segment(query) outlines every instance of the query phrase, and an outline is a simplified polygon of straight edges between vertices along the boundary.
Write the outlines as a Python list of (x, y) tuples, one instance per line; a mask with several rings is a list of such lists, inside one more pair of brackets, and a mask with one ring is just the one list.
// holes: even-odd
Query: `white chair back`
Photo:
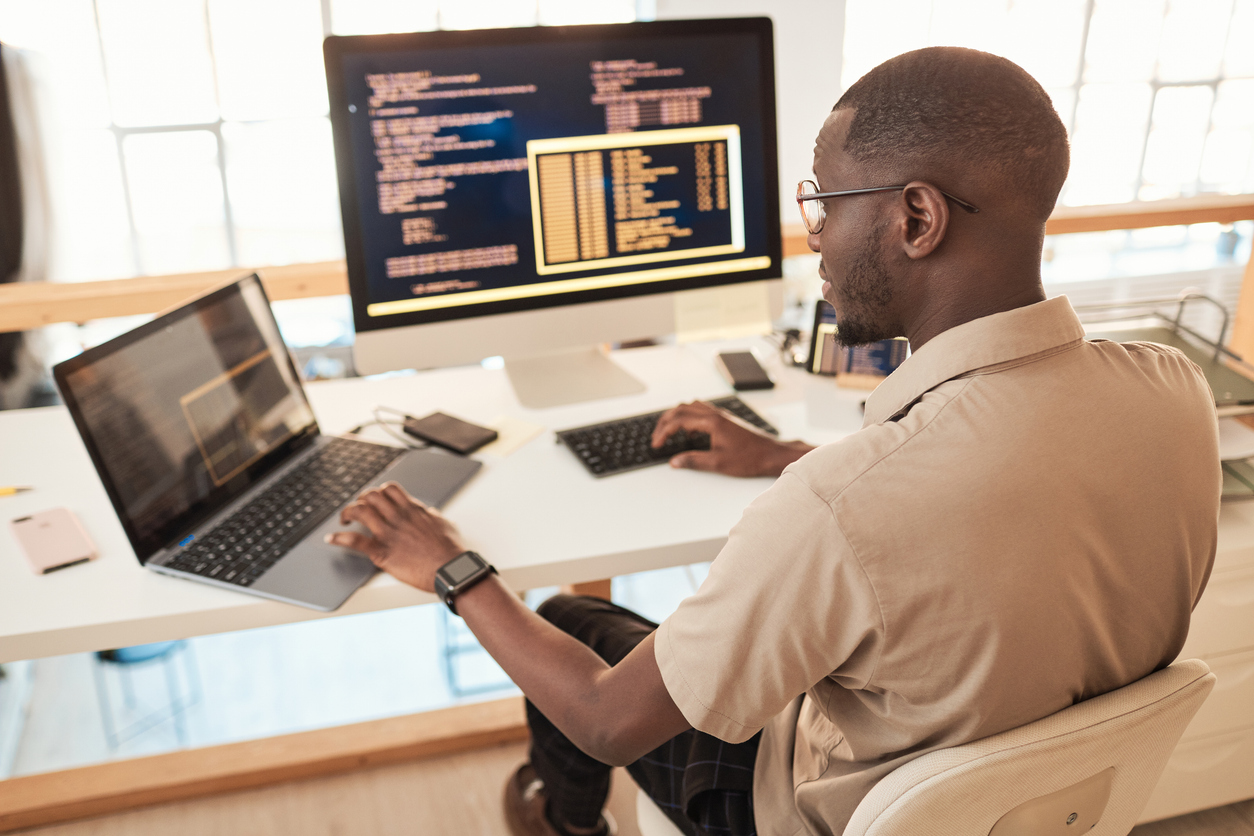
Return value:
[[(858, 806), (843, 836), (917, 836), (922, 833), (961, 836), (1125, 836), (1135, 824), (1184, 729), (1211, 690), (1216, 679), (1204, 662), (1188, 659), (1117, 690), (1077, 704), (1028, 725), (963, 745), (928, 753), (895, 770), (878, 783)], [(637, 799), (638, 824), (642, 836), (675, 836), (680, 832), (641, 791)]]
[(1033, 723), (964, 745), (928, 753), (895, 770), (878, 783), (858, 806), (843, 836), (892, 836), (940, 832), (952, 836), (1047, 836), (1086, 833), (1096, 836), (1125, 836), (1135, 824), (1182, 733), (1214, 685), (1215, 678), (1203, 661), (1181, 661), (1127, 686), (1077, 704)]

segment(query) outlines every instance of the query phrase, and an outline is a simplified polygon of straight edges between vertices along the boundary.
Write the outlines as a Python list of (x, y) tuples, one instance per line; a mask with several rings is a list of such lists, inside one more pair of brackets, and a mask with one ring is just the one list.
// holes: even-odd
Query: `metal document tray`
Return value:
[[(1254, 412), (1254, 367), (1223, 345), (1228, 330), (1229, 314), (1224, 305), (1211, 297), (1198, 293), (1186, 293), (1179, 297), (1076, 307), (1076, 311), (1084, 325), (1088, 337), (1114, 340), (1120, 342), (1145, 341), (1168, 345), (1180, 350), (1201, 368), (1212, 388), (1221, 415)], [(1204, 302), (1214, 306), (1222, 313), (1219, 335), (1212, 341), (1182, 323), (1187, 306), (1198, 302)], [(1174, 312), (1164, 312), (1170, 306), (1174, 306)]]

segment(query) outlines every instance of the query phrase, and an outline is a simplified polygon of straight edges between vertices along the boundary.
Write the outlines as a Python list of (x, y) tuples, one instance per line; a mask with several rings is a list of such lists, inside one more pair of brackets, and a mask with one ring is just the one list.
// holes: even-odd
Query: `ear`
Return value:
[(950, 217), (948, 202), (941, 191), (932, 184), (921, 181), (912, 181), (903, 190), (901, 204), (905, 212), (906, 232), (903, 248), (908, 258), (921, 259), (933, 253), (945, 238)]

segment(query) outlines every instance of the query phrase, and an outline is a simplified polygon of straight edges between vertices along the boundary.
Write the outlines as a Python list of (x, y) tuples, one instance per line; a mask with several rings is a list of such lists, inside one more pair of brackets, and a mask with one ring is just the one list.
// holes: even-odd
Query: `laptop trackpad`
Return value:
[(398, 459), (381, 474), (374, 484), (395, 481), (402, 485), (409, 493), (428, 505), (442, 507), (464, 483), (482, 467), (481, 463), (473, 459), (430, 450), (411, 450)]
[[(323, 542), (324, 535), (341, 529), (338, 512), (327, 519), (253, 585), (255, 591), (327, 611), (335, 609), (377, 570), (365, 556)], [(430, 505), (441, 506), (482, 466), (480, 462), (462, 457), (424, 450), (413, 450), (400, 457), (371, 483), (376, 485), (388, 481), (397, 481), (413, 495)]]
[(252, 587), (256, 591), (326, 611), (334, 610), (363, 583), (375, 573), (376, 569), (369, 559), (359, 554), (323, 542), (323, 533), (339, 529), (337, 513), (334, 520), (329, 519), (260, 578)]

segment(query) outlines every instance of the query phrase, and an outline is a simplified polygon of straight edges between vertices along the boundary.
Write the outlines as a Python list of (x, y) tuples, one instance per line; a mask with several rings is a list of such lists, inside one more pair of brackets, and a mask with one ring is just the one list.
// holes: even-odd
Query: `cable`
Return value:
[[(406, 447), (412, 449), (426, 449), (430, 447), (428, 443), (416, 441), (402, 432), (398, 432), (395, 427), (403, 427), (405, 419), (410, 419), (414, 417), (402, 411), (385, 406), (377, 406), (372, 410), (373, 420), (358, 425), (347, 431), (344, 435), (356, 435), (365, 429), (372, 426), (378, 426), (383, 430)], [(379, 416), (382, 411), (401, 417), (400, 421), (385, 419)]]
[[(427, 449), (431, 445), (425, 442), (417, 442), (402, 432), (398, 432), (393, 428), (397, 426), (403, 426), (406, 420), (414, 419), (414, 417), (402, 411), (385, 406), (376, 406), (373, 411), (375, 421), (383, 430), (406, 446), (412, 449)], [(385, 412), (400, 416), (402, 421), (388, 421), (379, 417), (379, 412)]]
[(383, 405), (379, 405), (373, 408), (373, 411), (376, 421), (381, 421), (378, 417), (378, 413), (381, 412), (391, 413), (404, 419), (415, 419), (415, 417), (405, 412)]
[(775, 331), (768, 337), (776, 346), (779, 351), (781, 358), (786, 364), (796, 367), (802, 367), (807, 364), (808, 352), (800, 353), (801, 343), (801, 330), (794, 328), (790, 328), (784, 331)]

